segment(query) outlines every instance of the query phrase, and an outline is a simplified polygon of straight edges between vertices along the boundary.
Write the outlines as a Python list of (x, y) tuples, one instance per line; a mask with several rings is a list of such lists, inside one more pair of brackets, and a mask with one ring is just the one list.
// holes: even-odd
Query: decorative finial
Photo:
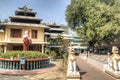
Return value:
[(29, 11), (29, 9), (26, 4), (23, 8), (24, 11)]
[(52, 20), (52, 25), (56, 25), (55, 21)]

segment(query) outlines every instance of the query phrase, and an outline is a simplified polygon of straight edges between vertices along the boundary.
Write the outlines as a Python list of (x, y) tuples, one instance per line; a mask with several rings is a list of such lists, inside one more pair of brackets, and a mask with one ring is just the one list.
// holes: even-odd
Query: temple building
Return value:
[(47, 26), (50, 28), (46, 29), (45, 30), (45, 41), (49, 42), (51, 44), (45, 46), (51, 50), (49, 51), (55, 51), (59, 57), (59, 49), (63, 47), (66, 47), (66, 49), (69, 45), (69, 40), (74, 39), (72, 38), (66, 33), (65, 34), (65, 29), (60, 25), (59, 25), (54, 22), (51, 23), (50, 22)]
[(57, 23), (53, 22), (51, 24), (50, 22), (47, 26), (51, 27), (49, 29), (45, 29), (45, 35), (47, 36), (47, 40), (48, 42), (49, 40), (50, 44), (49, 46), (54, 47), (61, 47), (59, 46), (58, 45), (58, 41), (56, 41), (56, 37), (57, 39), (58, 35), (61, 35), (61, 37), (64, 31), (65, 30), (61, 28), (61, 26), (55, 24)]
[(50, 22), (47, 26), (50, 28), (46, 29), (45, 30), (45, 35), (47, 38), (45, 40), (50, 42), (49, 47), (63, 47), (61, 46), (60, 46), (58, 41), (57, 40), (58, 38), (62, 38), (64, 40), (70, 40), (71, 38), (67, 33), (66, 35), (64, 28), (63, 30), (62, 26), (58, 25), (54, 22), (51, 23)]
[(31, 9), (29, 8), (25, 5), (24, 7), (17, 8), (19, 9), (15, 11), (15, 16), (10, 16), (9, 19), (10, 17), (10, 21), (2, 23), (0, 23), (0, 50), (4, 52), (5, 53), (6, 51), (19, 50), (23, 50), (23, 36), (26, 30), (27, 32), (29, 29), (30, 33), (30, 36), (32, 40), (32, 44), (29, 49), (35, 51), (39, 51), (43, 53), (44, 51), (44, 47), (47, 43), (48, 45), (48, 42), (45, 42), (45, 33), (44, 35), (45, 29), (47, 29), (50, 27), (41, 24), (42, 19), (36, 18), (36, 12), (35, 12)]

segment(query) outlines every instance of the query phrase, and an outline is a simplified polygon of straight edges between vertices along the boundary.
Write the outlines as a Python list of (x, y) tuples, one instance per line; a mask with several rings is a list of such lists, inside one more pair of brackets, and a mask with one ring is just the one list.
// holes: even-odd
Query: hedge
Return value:
[(24, 55), (25, 58), (29, 59), (42, 58), (48, 58), (48, 55), (43, 53), (41, 53), (37, 51), (11, 51), (7, 52), (5, 54), (1, 54), (0, 57), (1, 58), (6, 58), (10, 59), (11, 57), (16, 58), (22, 57)]

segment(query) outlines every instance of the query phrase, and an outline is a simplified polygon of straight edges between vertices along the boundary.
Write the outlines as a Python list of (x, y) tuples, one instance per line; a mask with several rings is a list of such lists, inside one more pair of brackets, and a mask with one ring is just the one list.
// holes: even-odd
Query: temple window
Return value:
[(22, 36), (22, 29), (11, 29), (11, 34), (9, 35), (13, 38), (21, 38)]
[(37, 30), (32, 30), (32, 38), (35, 39), (37, 38)]

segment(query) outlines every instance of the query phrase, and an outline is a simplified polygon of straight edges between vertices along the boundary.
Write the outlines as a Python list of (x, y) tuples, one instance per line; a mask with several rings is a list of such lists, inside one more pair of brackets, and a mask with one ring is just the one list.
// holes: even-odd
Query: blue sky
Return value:
[(7, 18), (8, 20), (9, 16), (14, 16), (15, 14), (15, 10), (17, 10), (19, 6), (20, 7), (24, 7), (22, 6), (26, 5), (31, 8), (33, 9), (33, 11), (37, 12), (36, 18), (37, 17), (43, 19), (42, 23), (43, 22), (44, 22), (48, 23), (54, 21), (58, 24), (62, 24), (66, 25), (67, 24), (65, 20), (65, 13), (67, 5), (71, 4), (70, 3), (70, 0), (0, 0), (0, 18), (2, 21)]

